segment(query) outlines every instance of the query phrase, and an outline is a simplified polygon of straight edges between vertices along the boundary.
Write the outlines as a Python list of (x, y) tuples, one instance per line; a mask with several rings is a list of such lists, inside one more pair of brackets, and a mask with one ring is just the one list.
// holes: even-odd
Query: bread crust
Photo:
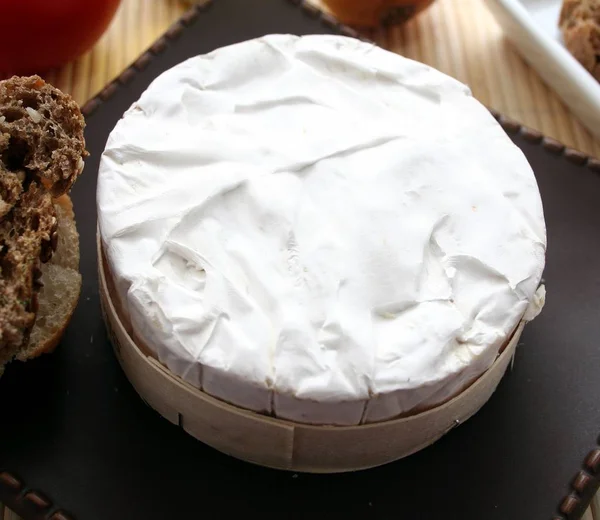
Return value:
[(559, 20), (559, 24), (565, 45), (571, 54), (589, 71), (596, 80), (600, 82), (600, 0), (564, 0), (562, 6)]

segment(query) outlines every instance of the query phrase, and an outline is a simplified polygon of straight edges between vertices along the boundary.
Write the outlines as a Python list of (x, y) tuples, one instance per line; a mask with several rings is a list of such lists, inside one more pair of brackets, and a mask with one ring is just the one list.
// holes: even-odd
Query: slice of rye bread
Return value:
[(9, 355), (9, 349), (0, 350), (0, 375), (2, 375), (5, 364), (10, 361), (13, 356), (20, 361), (25, 361), (54, 350), (60, 341), (78, 303), (82, 282), (82, 278), (79, 269), (80, 252), (79, 247), (79, 236), (76, 225), (72, 202), (68, 195), (63, 195), (55, 201), (54, 206), (58, 222), (58, 242), (56, 250), (49, 261), (41, 265), (40, 269), (41, 273), (40, 278), (41, 286), (38, 293), (38, 309), (35, 322), (31, 330), (27, 343)]
[[(67, 193), (83, 169), (83, 158), (87, 155), (83, 133), (85, 123), (78, 106), (70, 97), (45, 82), (37, 76), (16, 77), (0, 82), (0, 365), (15, 357), (26, 359), (53, 348), (58, 341), (55, 335), (65, 328), (61, 324), (68, 320), (74, 307), (73, 298), (79, 295), (80, 283), (71, 272), (67, 277), (65, 269), (74, 270), (79, 256), (78, 241), (70, 199), (60, 197)], [(74, 252), (61, 252), (56, 261), (48, 264), (59, 244), (66, 249), (77, 244)], [(38, 312), (41, 322), (34, 336), (30, 340)], [(40, 303), (42, 293), (45, 299)]]
[(30, 334), (28, 343), (21, 348), (15, 358), (24, 361), (52, 351), (56, 348), (71, 318), (79, 300), (82, 282), (82, 278), (79, 269), (80, 252), (79, 247), (79, 239), (72, 202), (68, 195), (64, 195), (55, 201), (55, 209), (58, 221), (58, 242), (56, 250), (49, 262), (41, 265), (41, 287), (38, 294), (39, 306), (35, 322)]

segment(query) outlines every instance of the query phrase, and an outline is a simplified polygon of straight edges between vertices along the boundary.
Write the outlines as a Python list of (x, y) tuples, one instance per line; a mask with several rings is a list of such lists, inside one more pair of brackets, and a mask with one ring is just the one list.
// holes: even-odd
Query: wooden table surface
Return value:
[[(593, 137), (504, 37), (502, 31), (481, 0), (438, 0), (429, 9), (403, 26), (375, 30), (366, 35), (389, 50), (426, 63), (454, 77), (470, 86), (474, 94), (482, 103), (519, 122), (558, 140), (569, 146), (596, 157), (600, 157), (600, 140)], [(101, 90), (104, 85), (115, 77), (160, 35), (174, 21), (187, 9), (188, 3), (182, 0), (122, 0), (122, 4), (110, 27), (92, 50), (78, 60), (48, 73), (46, 79), (64, 91), (70, 93), (81, 104)], [(585, 516), (583, 520), (600, 520), (600, 493)], [(17, 516), (0, 505), (0, 520), (18, 520)]]

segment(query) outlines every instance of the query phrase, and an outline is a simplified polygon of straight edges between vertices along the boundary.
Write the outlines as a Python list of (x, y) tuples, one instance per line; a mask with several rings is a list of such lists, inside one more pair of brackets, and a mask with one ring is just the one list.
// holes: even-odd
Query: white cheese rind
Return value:
[(302, 422), (346, 425), (380, 421), (442, 402), (488, 368), (520, 319), (535, 316), (543, 299), (536, 295), (545, 261), (546, 235), (542, 205), (536, 181), (524, 156), (467, 87), (433, 69), (358, 40), (337, 36), (272, 35), (223, 48), (185, 61), (158, 77), (117, 123), (108, 140), (100, 163), (97, 198), (100, 230), (116, 285), (131, 317), (135, 332), (170, 370), (213, 396), (244, 408)]

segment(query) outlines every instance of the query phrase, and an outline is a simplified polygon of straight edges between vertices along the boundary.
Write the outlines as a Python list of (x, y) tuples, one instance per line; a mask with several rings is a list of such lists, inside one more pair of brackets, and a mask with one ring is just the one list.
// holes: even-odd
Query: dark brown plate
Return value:
[(335, 22), (288, 0), (217, 0), (204, 13), (195, 7), (125, 73), (85, 108), (88, 117), (87, 140), (92, 155), (73, 193), (82, 246), (81, 270), (85, 279), (81, 301), (60, 347), (55, 353), (24, 364), (12, 363), (0, 381), (0, 500), (29, 519), (60, 518), (57, 504), (80, 520), (194, 518), (209, 514), (224, 518), (243, 518), (257, 513), (262, 517), (325, 517), (489, 520), (549, 520), (553, 518), (579, 518), (599, 484), (600, 454), (596, 439), (600, 430), (600, 239), (600, 163), (502, 119), (503, 125), (529, 159), (537, 175), (546, 212), (549, 244), (546, 278), (548, 301), (543, 314), (527, 327), (513, 368), (481, 411), (431, 447), (405, 459), (376, 469), (346, 475), (298, 475), (260, 468), (226, 456), (198, 442), (145, 406), (124, 376), (109, 345), (100, 313), (96, 269), (95, 240), (96, 219), (95, 194), (97, 165), (108, 134), (123, 112), (158, 74), (186, 58), (232, 43), (274, 32), (299, 34), (339, 32)]

